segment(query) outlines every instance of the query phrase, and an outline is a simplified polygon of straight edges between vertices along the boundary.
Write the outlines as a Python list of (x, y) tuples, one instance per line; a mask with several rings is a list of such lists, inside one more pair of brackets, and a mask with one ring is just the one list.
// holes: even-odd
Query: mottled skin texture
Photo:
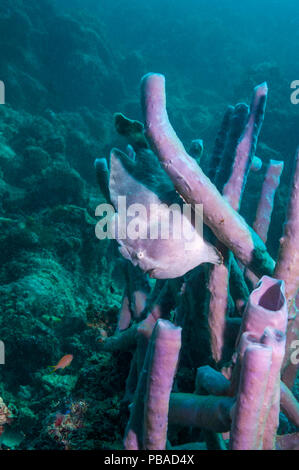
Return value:
[[(143, 271), (148, 273), (151, 277), (160, 279), (180, 277), (198, 265), (204, 262), (221, 263), (221, 257), (217, 250), (210, 244), (204, 241), (201, 235), (195, 230), (193, 239), (190, 243), (183, 233), (179, 239), (175, 238), (183, 223), (191, 225), (185, 216), (184, 221), (180, 206), (177, 204), (180, 216), (177, 226), (170, 217), (170, 210), (167, 206), (169, 199), (176, 203), (175, 191), (168, 182), (168, 199), (161, 193), (162, 187), (157, 193), (131, 175), (130, 170), (133, 174), (133, 162), (129, 162), (127, 157), (115, 149), (111, 153), (109, 189), (111, 200), (115, 208), (119, 210), (118, 205), (118, 196), (126, 196), (126, 208), (136, 203), (142, 205), (147, 211), (145, 216), (139, 216), (139, 223), (146, 228), (146, 239), (138, 238), (133, 240), (128, 236), (120, 237), (120, 230), (129, 228), (130, 217), (123, 223), (122, 218), (116, 215), (117, 232), (115, 237), (120, 245), (120, 251), (123, 256), (131, 261), (134, 265), (138, 265)], [(158, 232), (158, 239), (150, 239), (150, 231), (153, 226), (149, 221), (149, 213), (153, 214), (154, 205), (157, 211), (156, 215), (170, 221), (170, 238), (162, 239)], [(140, 161), (135, 165), (140, 168)], [(149, 158), (153, 154), (147, 154)], [(160, 221), (157, 226), (160, 227)]]

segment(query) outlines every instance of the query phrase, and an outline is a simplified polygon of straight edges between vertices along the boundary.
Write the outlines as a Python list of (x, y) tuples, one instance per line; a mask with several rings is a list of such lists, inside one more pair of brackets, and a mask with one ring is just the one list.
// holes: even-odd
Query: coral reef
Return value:
[[(93, 161), (96, 155), (100, 155), (111, 138), (112, 113), (109, 107), (111, 99), (104, 103), (107, 90), (111, 90), (112, 69), (115, 69), (115, 98), (124, 93), (117, 63), (104, 35), (102, 25), (91, 18), (63, 14), (53, 8), (53, 2), (42, 0), (37, 5), (33, 2), (5, 0), (0, 5), (1, 52), (3, 59), (0, 68), (1, 79), (6, 83), (6, 106), (0, 106), (0, 320), (1, 339), (5, 345), (5, 365), (0, 368), (0, 395), (14, 415), (1, 437), (2, 448), (33, 449), (63, 448), (63, 443), (52, 439), (47, 431), (52, 415), (64, 413), (65, 401), (88, 401), (90, 408), (98, 410), (94, 415), (89, 412), (85, 428), (69, 431), (70, 448), (102, 448), (120, 440), (117, 420), (113, 416), (120, 392), (113, 369), (120, 369), (120, 360), (100, 351), (98, 324), (109, 332), (110, 324), (114, 329), (122, 297), (122, 270), (112, 272), (110, 243), (98, 244), (94, 235), (96, 184), (93, 173)], [(74, 363), (70, 368), (50, 375), (48, 368), (66, 354), (74, 354)], [(93, 392), (95, 369), (99, 372), (99, 382), (110, 397)], [(89, 88), (90, 96), (87, 102), (80, 92), (89, 80), (93, 68), (94, 88)], [(102, 440), (94, 432), (99, 427), (102, 431)], [(76, 80), (64, 80), (68, 75)], [(99, 414), (102, 425), (98, 424)]]
[[(105, 166), (105, 179), (98, 177), (116, 210), (120, 211), (116, 197), (129, 197), (129, 203), (139, 202), (145, 205), (157, 201), (161, 205), (161, 194), (166, 193), (170, 204), (176, 201), (175, 189), (185, 202), (190, 203), (195, 213), (199, 204), (203, 204), (203, 220), (211, 230), (204, 235), (222, 253), (222, 262), (210, 267), (205, 262), (213, 262), (213, 258), (199, 258), (194, 252), (194, 263), (200, 266), (190, 272), (193, 266), (183, 262), (188, 254), (182, 244), (173, 253), (170, 240), (163, 246), (160, 239), (152, 239), (146, 244), (141, 237), (130, 238), (127, 228), (131, 221), (125, 220), (126, 238), (116, 235), (121, 254), (157, 281), (139, 317), (130, 325), (128, 321), (110, 337), (103, 338), (103, 351), (132, 351), (132, 360), (124, 398), (131, 411), (124, 439), (124, 447), (131, 450), (180, 448), (180, 436), (173, 432), (174, 425), (189, 428), (190, 441), (183, 449), (199, 448), (191, 437), (196, 436), (209, 449), (256, 450), (298, 448), (298, 435), (278, 436), (280, 409), (296, 427), (299, 423), (298, 402), (292, 393), (298, 364), (290, 359), (291, 341), (298, 338), (296, 302), (299, 286), (298, 263), (298, 152), (296, 157), (289, 203), (281, 246), (276, 263), (267, 251), (266, 242), (275, 196), (283, 166), (281, 162), (271, 161), (267, 168), (253, 231), (239, 212), (249, 171), (261, 171), (261, 166), (254, 163), (257, 142), (265, 112), (267, 87), (265, 83), (255, 88), (250, 108), (242, 104), (227, 109), (210, 162), (213, 183), (200, 168), (200, 160), (189, 155), (170, 124), (166, 110), (165, 81), (162, 75), (148, 74), (141, 81), (141, 100), (144, 116), (144, 136), (149, 144), (140, 146), (143, 124), (116, 116), (116, 128), (129, 141), (128, 155), (112, 149), (108, 174)], [(155, 173), (156, 182), (150, 181), (154, 174), (148, 170), (159, 160), (165, 173), (156, 167)], [(188, 382), (190, 389), (186, 391), (186, 370), (189, 366), (192, 370)], [(176, 275), (175, 267), (177, 260), (181, 260), (181, 272)], [(168, 191), (163, 190), (166, 180), (169, 184)], [(156, 263), (150, 267), (149, 260)]]
[(0, 436), (4, 431), (4, 426), (5, 424), (10, 422), (10, 418), (12, 417), (11, 411), (9, 409), (5, 404), (2, 399), (1, 397), (0, 400)]
[(82, 402), (72, 403), (69, 410), (64, 414), (56, 414), (54, 422), (48, 429), (48, 432), (51, 437), (57, 441), (63, 444), (66, 450), (70, 450), (69, 435), (74, 431), (84, 426), (84, 416), (87, 407), (86, 403), (81, 401)]
[[(82, 0), (2, 0), (0, 6), (0, 78), (6, 84), (6, 106), (0, 106), (0, 337), (5, 344), (5, 366), (0, 365), (0, 392), (4, 431), (0, 436), (1, 449), (65, 449), (64, 429), (67, 434), (67, 449), (121, 449), (129, 420), (128, 404), (132, 402), (151, 334), (158, 318), (175, 323), (182, 329), (180, 359), (172, 393), (170, 389), (175, 357), (168, 378), (168, 387), (161, 403), (163, 431), (152, 443), (150, 430), (155, 418), (152, 412), (145, 415), (144, 437), (138, 436), (140, 445), (165, 445), (167, 399), (181, 406), (182, 414), (187, 400), (224, 406), (223, 416), (236, 396), (217, 401), (230, 382), (223, 374), (228, 373), (242, 314), (256, 278), (252, 271), (239, 264), (209, 232), (202, 235), (226, 263), (212, 268), (204, 263), (179, 279), (155, 281), (119, 256), (114, 242), (96, 240), (94, 233), (96, 222), (95, 209), (99, 202), (109, 200), (107, 153), (112, 143), (121, 149), (124, 141), (127, 154), (136, 164), (121, 155), (119, 161), (138, 182), (162, 200), (183, 204), (173, 184), (161, 168), (144, 135), (138, 99), (134, 96), (139, 77), (154, 67), (168, 74), (170, 88), (168, 102), (173, 122), (190, 156), (221, 192), (226, 182), (220, 164), (223, 160), (227, 181), (235, 145), (248, 116), (249, 107), (245, 104), (230, 107), (213, 153), (212, 143), (226, 103), (236, 99), (248, 99), (247, 93), (258, 83), (268, 80), (272, 91), (261, 142), (253, 159), (239, 213), (247, 219), (246, 234), (253, 224), (266, 166), (271, 160), (284, 161), (284, 170), (275, 199), (266, 247), (272, 259), (276, 259), (292, 172), (289, 155), (297, 141), (298, 115), (296, 107), (289, 105), (289, 85), (285, 69), (276, 65), (278, 51), (287, 58), (286, 49), (291, 50), (289, 17), (287, 24), (288, 47), (270, 42), (253, 36), (246, 42), (241, 17), (221, 8), (213, 8), (213, 22), (204, 9), (192, 8), (182, 14), (167, 0), (148, 3), (138, 1)], [(168, 426), (166, 447), (197, 448), (211, 447), (226, 448), (226, 438), (206, 429), (180, 427), (181, 423)], [(282, 386), (280, 424), (277, 448), (296, 447), (298, 384), (291, 390)], [(49, 375), (49, 367), (66, 354), (73, 354), (74, 360), (68, 369)], [(80, 427), (70, 416), (71, 404), (87, 403)], [(296, 370), (286, 356), (283, 375), (291, 388)], [(182, 270), (201, 260), (198, 254), (185, 261), (171, 265)], [(146, 383), (146, 406), (150, 407), (156, 392), (151, 383)], [(200, 368), (196, 382), (196, 369), (203, 365), (211, 366), (212, 386)], [(298, 336), (298, 324), (293, 319), (286, 345)], [(103, 192), (99, 198), (92, 166), (97, 157), (97, 178)], [(232, 138), (221, 156), (225, 128)], [(115, 109), (123, 111), (130, 119), (119, 113), (115, 117), (116, 133), (111, 125)], [(239, 135), (233, 135), (228, 116), (232, 117)], [(253, 60), (243, 61), (244, 46)], [(161, 357), (151, 350), (151, 365), (155, 371), (154, 357)], [(267, 22), (273, 21), (273, 12), (268, 10)], [(216, 320), (211, 332), (213, 308)], [(157, 35), (152, 34), (153, 21)], [(221, 55), (217, 43), (222, 45)]]

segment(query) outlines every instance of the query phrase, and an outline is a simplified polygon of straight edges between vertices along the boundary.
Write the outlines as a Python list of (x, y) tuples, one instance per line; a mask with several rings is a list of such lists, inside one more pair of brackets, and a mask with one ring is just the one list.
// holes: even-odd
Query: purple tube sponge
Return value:
[[(273, 210), (276, 191), (280, 183), (280, 179), (284, 166), (284, 162), (280, 161), (270, 160), (267, 169), (257, 210), (253, 228), (260, 237), (266, 243)], [(259, 279), (247, 269), (246, 274), (254, 286)]]
[(238, 390), (237, 401), (232, 413), (232, 417), (233, 415), (230, 442), (230, 448), (233, 450), (256, 450), (262, 447), (259, 438), (259, 427), (260, 417), (264, 401), (268, 379), (270, 372), (272, 353), (271, 348), (253, 341), (246, 348), (242, 362), (242, 366), (239, 386)]
[(149, 352), (150, 356), (147, 379), (144, 409), (144, 421), (143, 444), (144, 449), (153, 450), (165, 450), (167, 435), (169, 401), (170, 395), (177, 366), (181, 344), (181, 328), (174, 325), (168, 321), (159, 319), (153, 332), (150, 350)]
[(278, 279), (283, 279), (286, 284), (286, 296), (290, 307), (296, 296), (299, 286), (299, 204), (299, 147), (296, 154), (294, 176), (287, 216), (287, 220), (284, 229), (284, 234), (280, 241), (280, 249), (274, 276)]
[(242, 321), (241, 332), (249, 332), (259, 339), (262, 336), (266, 327), (270, 327), (284, 332), (286, 331), (288, 314), (287, 305), (285, 297), (285, 291), (284, 282), (279, 280), (274, 279), (267, 276), (263, 276), (256, 288), (251, 294), (243, 315)]
[(193, 206), (197, 204), (203, 204), (204, 212), (204, 222), (209, 226), (220, 241), (235, 253), (238, 258), (258, 275), (271, 274), (274, 268), (274, 262), (268, 253), (263, 242), (248, 226), (242, 217), (233, 210), (230, 205), (221, 195), (216, 188), (205, 175), (192, 157), (188, 155), (172, 127), (169, 121), (166, 109), (165, 86), (164, 76), (157, 74), (148, 74), (142, 80), (142, 103), (145, 120), (145, 129), (146, 135), (153, 149), (182, 198)]
[(236, 150), (236, 154), (231, 175), (228, 184), (223, 188), (223, 193), (235, 210), (239, 210), (240, 203), (249, 172), (256, 149), (258, 137), (260, 132), (264, 117), (266, 103), (268, 90), (266, 82), (255, 88), (249, 115), (245, 130), (239, 142)]
[(273, 209), (274, 205), (274, 200), (275, 194), (280, 182), (280, 178), (284, 167), (284, 162), (280, 161), (270, 160), (267, 169), (265, 179), (263, 185), (259, 204), (257, 209), (255, 221), (253, 227), (254, 229), (264, 242), (266, 242)]
[(261, 343), (271, 348), (272, 352), (271, 366), (262, 410), (259, 434), (262, 440), (262, 445), (264, 450), (274, 450), (275, 448), (277, 430), (279, 423), (280, 401), (280, 381), (281, 369), (285, 353), (286, 341), (286, 331), (275, 330), (267, 326), (261, 339)]
[(144, 361), (143, 367), (139, 376), (138, 383), (130, 413), (130, 417), (125, 434), (124, 445), (127, 450), (163, 450), (166, 446), (168, 419), (169, 399), (177, 366), (181, 342), (181, 328), (175, 326), (166, 320), (159, 319), (156, 324), (149, 343)]

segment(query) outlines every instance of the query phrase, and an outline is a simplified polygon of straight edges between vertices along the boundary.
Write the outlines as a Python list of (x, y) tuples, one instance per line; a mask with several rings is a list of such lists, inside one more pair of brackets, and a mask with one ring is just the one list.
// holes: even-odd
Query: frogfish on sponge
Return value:
[[(147, 273), (153, 278), (160, 279), (178, 278), (200, 264), (206, 262), (216, 264), (222, 264), (222, 256), (216, 248), (205, 240), (194, 222), (197, 215), (193, 211), (190, 217), (185, 214), (182, 200), (176, 192), (173, 184), (161, 168), (155, 154), (148, 149), (139, 150), (136, 162), (119, 150), (113, 149), (110, 156), (109, 189), (110, 199), (116, 211), (114, 218), (116, 230), (116, 239), (119, 245), (119, 251), (127, 259)], [(126, 207), (136, 208), (138, 213), (138, 227), (145, 231), (144, 237), (131, 237), (127, 235), (130, 222), (128, 217), (120, 216), (119, 205), (119, 198), (126, 196)], [(161, 236), (161, 228), (164, 220), (169, 229), (167, 237)], [(150, 237), (152, 233), (159, 233), (158, 239)], [(171, 208), (174, 204), (177, 208), (175, 214)], [(118, 235), (126, 232), (126, 237)], [(145, 212), (138, 209), (141, 205)], [(185, 236), (186, 232), (193, 237)], [(180, 230), (181, 236), (176, 236)], [(155, 217), (151, 217), (153, 210)]]

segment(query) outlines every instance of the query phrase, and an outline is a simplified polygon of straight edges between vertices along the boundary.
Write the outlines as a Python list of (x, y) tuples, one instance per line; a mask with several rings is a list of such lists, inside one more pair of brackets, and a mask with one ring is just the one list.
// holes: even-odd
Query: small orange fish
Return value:
[(50, 373), (54, 373), (57, 369), (63, 369), (69, 366), (71, 363), (73, 359), (73, 355), (69, 354), (70, 355), (66, 355), (60, 359), (61, 360), (57, 363), (58, 364), (54, 366), (50, 366), (48, 367), (53, 368), (52, 372)]

